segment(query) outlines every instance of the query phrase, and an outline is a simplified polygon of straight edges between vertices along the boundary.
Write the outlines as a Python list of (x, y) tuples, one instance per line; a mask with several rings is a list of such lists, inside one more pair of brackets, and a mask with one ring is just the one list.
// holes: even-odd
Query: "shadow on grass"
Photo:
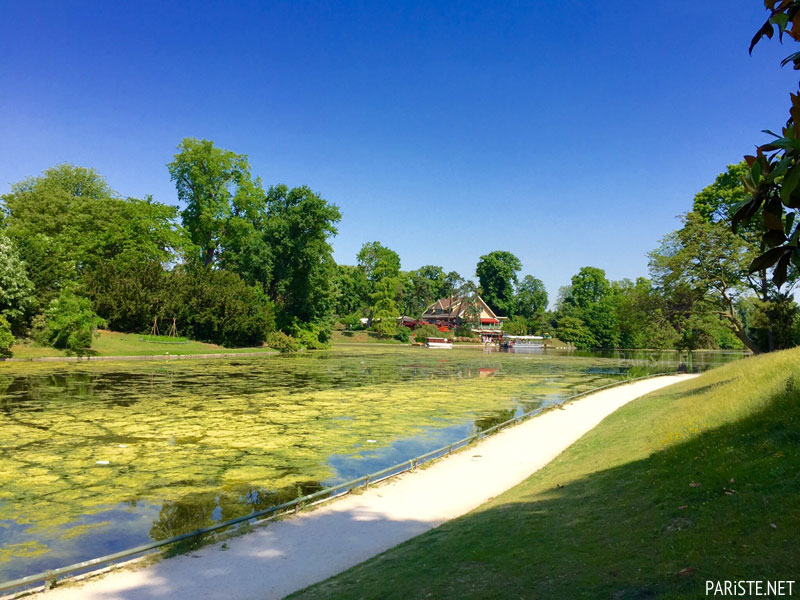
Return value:
[(705, 580), (797, 580), (800, 551), (800, 392), (791, 390), (771, 398), (763, 410), (743, 420), (696, 435), (643, 459), (591, 473), (591, 463), (602, 462), (602, 447), (573, 481), (558, 481), (565, 462), (558, 460), (495, 503), (407, 542), (335, 578), (308, 589), (292, 598), (605, 598), (621, 599), (705, 597)]

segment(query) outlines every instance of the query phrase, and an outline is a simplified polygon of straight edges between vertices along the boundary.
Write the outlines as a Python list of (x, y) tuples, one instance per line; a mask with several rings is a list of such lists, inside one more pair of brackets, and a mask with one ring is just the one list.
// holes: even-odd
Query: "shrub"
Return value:
[(470, 327), (464, 326), (460, 326), (455, 328), (454, 335), (458, 338), (476, 338), (476, 336)]
[(404, 326), (400, 326), (397, 333), (396, 338), (403, 343), (407, 343), (410, 341), (411, 333), (410, 329)]
[(95, 311), (108, 322), (110, 328), (116, 331), (131, 332), (150, 331), (154, 317), (159, 314), (159, 307), (166, 293), (171, 293), (165, 288), (169, 275), (163, 268), (160, 262), (142, 257), (139, 261), (134, 259), (126, 260), (119, 258), (99, 265), (85, 276), (84, 282), (88, 297), (92, 300)]
[[(428, 324), (423, 324), (414, 329), (413, 333), (413, 337), (416, 342), (424, 343), (428, 337), (446, 337), (445, 333), (440, 331), (436, 326)], [(451, 337), (452, 333), (450, 333)]]
[(276, 331), (270, 333), (267, 337), (266, 343), (271, 348), (279, 351), (282, 353), (287, 353), (296, 352), (299, 348), (298, 342), (295, 338), (280, 331)]
[(342, 324), (346, 330), (359, 330), (364, 328), (360, 320), (361, 316), (360, 313), (356, 312), (343, 316), (340, 320)]
[(45, 314), (45, 329), (44, 338), (50, 343), (57, 348), (65, 349), (70, 353), (81, 355), (90, 349), (95, 331), (98, 327), (105, 325), (105, 321), (92, 310), (91, 301), (74, 293), (71, 288), (65, 288), (56, 299), (52, 301), (49, 308)]
[(161, 316), (169, 320), (176, 317), (181, 333), (191, 339), (219, 344), (230, 347), (262, 345), (270, 331), (274, 330), (274, 311), (271, 303), (259, 289), (248, 285), (234, 272), (197, 266), (177, 269), (171, 273), (165, 289), (166, 294)]
[(324, 349), (329, 347), (330, 343), (330, 327), (328, 323), (316, 322), (306, 323), (295, 320), (292, 327), (292, 334), (300, 345), (307, 349)]
[(373, 330), (378, 334), (380, 338), (385, 339), (394, 338), (398, 333), (398, 327), (394, 316), (388, 313), (381, 315), (376, 315), (376, 319), (373, 323)]
[(11, 348), (15, 342), (15, 339), (12, 333), (10, 324), (6, 318), (0, 315), (0, 357), (9, 357), (12, 355)]

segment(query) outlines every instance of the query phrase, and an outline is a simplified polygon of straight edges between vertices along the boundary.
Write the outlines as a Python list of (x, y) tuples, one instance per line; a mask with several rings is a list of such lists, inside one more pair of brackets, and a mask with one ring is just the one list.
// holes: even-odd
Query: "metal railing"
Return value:
[(675, 374), (671, 371), (618, 381), (570, 396), (561, 401), (529, 411), (445, 446), (370, 474), (264, 509), (210, 526), (151, 543), (85, 561), (0, 583), (0, 592), (9, 590), (41, 581), (45, 581), (45, 591), (55, 585), (59, 576), (88, 569), (95, 566), (111, 563), (169, 545), (218, 531), (253, 519), (267, 520), (291, 513), (297, 513), (304, 505), (309, 506), (344, 495), (351, 490), (358, 488), (368, 489), (371, 484), (381, 482), (406, 472), (416, 470), (419, 465), (452, 453), (474, 441), (479, 440), (508, 426), (516, 424), (550, 409), (590, 394), (606, 389), (646, 379)]

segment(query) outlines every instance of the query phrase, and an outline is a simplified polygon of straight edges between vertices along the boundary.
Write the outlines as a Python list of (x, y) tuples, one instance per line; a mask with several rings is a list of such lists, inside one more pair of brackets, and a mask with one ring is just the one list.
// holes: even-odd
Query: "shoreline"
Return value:
[(197, 354), (172, 354), (132, 355), (75, 356), (54, 356), (50, 357), (10, 358), (0, 359), (0, 364), (9, 363), (52, 362), (88, 362), (152, 360), (174, 360), (227, 358), (261, 356), (273, 356), (281, 353), (276, 350), (267, 350), (254, 352), (207, 353)]
[(256, 527), (256, 531), (134, 570), (129, 562), (101, 577), (47, 591), (47, 599), (97, 598), (135, 600), (168, 597), (219, 598), (279, 598), (323, 580), (411, 538), (470, 511), (495, 496), (517, 485), (550, 461), (621, 406), (652, 391), (692, 377), (688, 375), (668, 375), (622, 385), (594, 393), (506, 429), (418, 471), (404, 474), (360, 493), (344, 495), (309, 512)]

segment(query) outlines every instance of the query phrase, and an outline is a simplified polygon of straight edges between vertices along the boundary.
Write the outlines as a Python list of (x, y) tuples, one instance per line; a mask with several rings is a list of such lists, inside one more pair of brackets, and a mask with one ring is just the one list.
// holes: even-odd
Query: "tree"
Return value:
[[(571, 285), (561, 289), (557, 310), (557, 328), (560, 339), (574, 343), (580, 347), (596, 346), (606, 348), (613, 348), (619, 345), (619, 328), (611, 296), (611, 285), (602, 269), (591, 267), (582, 267), (579, 272), (571, 278)], [(562, 331), (566, 331), (565, 335), (570, 339), (561, 338)]]
[(216, 261), (224, 248), (235, 239), (241, 246), (248, 247), (242, 240), (253, 241), (259, 239), (253, 235), (254, 224), (263, 213), (265, 197), (260, 180), (252, 178), (247, 157), (216, 147), (212, 141), (186, 137), (179, 145), (173, 161), (167, 165), (171, 178), (175, 183), (179, 200), (187, 206), (181, 213), (183, 223), (192, 241), (199, 248), (199, 258), (207, 267)]
[(668, 318), (666, 301), (654, 287), (649, 279), (639, 277), (634, 283), (627, 279), (611, 283), (611, 295), (619, 330), (619, 343), (622, 348), (640, 348), (659, 349), (674, 348), (678, 341), (678, 335)]
[(486, 255), (481, 256), (476, 268), (476, 274), (478, 278), (482, 297), (494, 312), (500, 315), (507, 316), (513, 315), (514, 309), (514, 290), (517, 283), (517, 273), (522, 267), (520, 260), (510, 252), (504, 251), (493, 251)]
[(28, 277), (26, 265), (20, 258), (12, 241), (0, 231), (0, 314), (14, 330), (19, 331), (34, 306), (34, 294), (33, 285)]
[(338, 316), (342, 317), (359, 313), (369, 305), (369, 299), (368, 284), (364, 270), (356, 266), (344, 265), (336, 265), (336, 307), (335, 311)]
[(610, 283), (606, 278), (605, 271), (601, 269), (593, 267), (582, 267), (579, 272), (571, 278), (571, 284), (570, 301), (579, 308), (584, 309), (605, 299), (610, 293)]
[(426, 308), (440, 298), (452, 297), (461, 278), (456, 272), (445, 274), (440, 266), (426, 265), (414, 271), (408, 272), (404, 280), (403, 301), (403, 313), (416, 317), (422, 314)]
[(109, 261), (118, 260), (133, 264), (146, 260), (168, 263), (184, 245), (183, 233), (175, 223), (177, 208), (158, 203), (149, 198), (143, 200), (119, 197), (95, 170), (64, 164), (45, 171), (41, 177), (30, 178), (13, 185), (10, 193), (3, 196), (7, 227), (6, 231), (24, 260), (40, 306), (46, 306), (65, 286), (82, 283), (87, 275), (95, 275), (98, 268)]
[[(789, 268), (784, 284), (778, 286), (769, 276), (768, 267), (755, 270), (743, 269), (743, 283), (757, 296), (760, 317), (745, 323), (748, 336), (756, 342), (763, 351), (770, 351), (795, 345), (796, 341), (784, 334), (788, 330), (792, 330), (796, 305), (792, 298), (792, 290), (796, 284), (799, 270)], [(738, 207), (749, 200), (743, 182), (749, 170), (745, 162), (734, 165), (728, 165), (726, 172), (719, 175), (714, 182), (695, 196), (693, 210), (709, 223), (730, 224)], [(768, 231), (763, 216), (755, 215), (746, 223), (740, 223), (734, 232), (750, 248), (751, 260), (768, 249), (763, 240)], [(769, 310), (760, 310), (768, 306)]]
[(755, 353), (761, 352), (758, 346), (751, 340), (735, 307), (747, 286), (742, 282), (746, 279), (747, 267), (752, 257), (752, 249), (739, 237), (730, 231), (724, 224), (707, 222), (698, 213), (686, 214), (684, 227), (662, 239), (660, 248), (650, 253), (650, 269), (658, 286), (668, 291), (676, 286), (685, 285), (696, 291), (706, 305), (713, 308), (715, 313), (726, 321), (731, 330), (744, 345)]
[(548, 301), (547, 293), (544, 285), (542, 281), (530, 275), (526, 275), (517, 287), (516, 298), (516, 306), (515, 313), (527, 320), (527, 328), (530, 329), (534, 322), (539, 321), (541, 317), (547, 309)]
[(584, 322), (578, 317), (568, 315), (564, 315), (558, 319), (556, 329), (556, 336), (563, 341), (573, 344), (579, 348), (586, 349), (597, 347), (599, 343), (586, 326)]
[(368, 281), (373, 284), (378, 281), (386, 277), (398, 277), (401, 265), (399, 256), (396, 252), (382, 245), (379, 241), (365, 243), (357, 255), (358, 265), (362, 268)]
[(332, 255), (333, 250), (328, 240), (337, 233), (336, 225), (342, 218), (337, 206), (328, 202), (305, 186), (290, 189), (286, 185), (271, 186), (267, 193), (267, 217), (263, 241), (269, 243), (274, 263), (271, 275), (265, 283), (266, 292), (278, 309), (279, 327), (284, 328), (295, 318), (305, 323), (329, 321), (333, 315), (336, 291), (334, 285), (336, 265)]
[[(364, 244), (357, 255), (358, 267), (362, 269), (368, 283), (368, 293), (370, 300), (370, 309), (367, 326), (371, 328), (374, 318), (398, 314), (397, 302), (402, 292), (402, 283), (400, 277), (400, 258), (397, 253), (376, 241)], [(386, 311), (386, 315), (379, 316), (375, 310)], [(385, 284), (381, 284), (385, 280), (389, 280)], [(391, 306), (387, 303), (391, 300)]]
[(526, 335), (528, 332), (528, 326), (527, 319), (519, 315), (503, 322), (502, 326), (503, 332), (513, 335)]
[(478, 288), (473, 281), (467, 280), (454, 292), (454, 296), (456, 296), (461, 300), (463, 308), (462, 318), (462, 327), (469, 329), (480, 326), (480, 317), (482, 309), (479, 300)]

